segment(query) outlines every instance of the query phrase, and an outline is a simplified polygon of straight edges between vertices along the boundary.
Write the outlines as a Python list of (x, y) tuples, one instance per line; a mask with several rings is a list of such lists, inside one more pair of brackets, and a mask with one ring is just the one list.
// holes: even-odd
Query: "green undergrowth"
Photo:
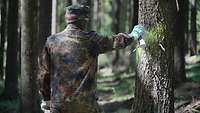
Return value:
[(186, 76), (188, 80), (191, 80), (196, 82), (200, 82), (200, 63), (196, 63), (198, 64), (189, 64), (185, 66), (186, 70)]
[[(146, 45), (145, 49), (153, 56), (151, 57), (157, 57), (156, 54), (157, 52), (156, 51), (160, 49), (160, 44), (162, 44), (162, 42), (165, 38), (166, 34), (165, 36), (166, 31), (165, 33), (166, 29), (166, 25), (165, 25), (161, 23), (158, 24), (150, 29), (151, 30), (146, 30), (144, 36), (146, 38), (144, 38)], [(141, 56), (143, 49), (139, 48), (138, 48), (136, 52), (136, 60), (137, 62), (140, 61)]]
[(108, 58), (109, 57), (105, 54), (101, 54), (100, 56), (99, 54), (98, 61), (98, 65), (101, 65), (99, 66), (103, 65), (107, 65), (111, 64), (112, 60)]
[(151, 46), (153, 46), (157, 43), (163, 40), (164, 38), (164, 37), (166, 26), (162, 24), (157, 24), (156, 26), (152, 28), (148, 31), (146, 31), (144, 36), (145, 38), (144, 39), (146, 43), (146, 46), (149, 48), (155, 48)]
[(133, 73), (128, 73), (130, 74), (124, 73), (120, 75), (111, 76), (113, 75), (109, 76), (99, 76), (97, 80), (97, 92), (101, 93), (102, 92), (110, 91), (111, 93), (110, 95), (112, 99), (119, 98), (120, 98), (120, 96), (132, 95), (134, 91), (135, 74)]

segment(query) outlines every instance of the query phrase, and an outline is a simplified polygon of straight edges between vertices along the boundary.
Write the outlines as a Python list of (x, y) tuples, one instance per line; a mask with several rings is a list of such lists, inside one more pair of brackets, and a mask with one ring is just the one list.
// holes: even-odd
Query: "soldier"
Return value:
[(129, 45), (132, 41), (128, 35), (121, 33), (109, 37), (100, 35), (93, 31), (89, 32), (85, 31), (89, 17), (89, 8), (85, 6), (75, 5), (67, 7), (65, 18), (68, 25), (65, 30), (61, 32), (48, 37), (42, 53), (41, 58), (39, 61), (39, 77), (40, 93), (43, 98), (43, 102), (41, 106), (44, 111), (50, 109), (51, 113), (100, 113), (95, 93), (96, 83), (97, 59), (99, 54), (118, 49), (124, 48)]

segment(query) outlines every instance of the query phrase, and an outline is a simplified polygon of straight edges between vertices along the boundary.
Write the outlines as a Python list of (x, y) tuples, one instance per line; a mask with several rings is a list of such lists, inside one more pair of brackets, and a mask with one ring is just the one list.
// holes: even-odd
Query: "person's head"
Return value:
[(74, 24), (82, 29), (84, 29), (88, 26), (87, 25), (89, 19), (89, 16), (90, 12), (88, 11), (90, 11), (88, 6), (80, 5), (70, 5), (72, 6), (68, 6), (66, 9), (65, 19), (67, 24)]

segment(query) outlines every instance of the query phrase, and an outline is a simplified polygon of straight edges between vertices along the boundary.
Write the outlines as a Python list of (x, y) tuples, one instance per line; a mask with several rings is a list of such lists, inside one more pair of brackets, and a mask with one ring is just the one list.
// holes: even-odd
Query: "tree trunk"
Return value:
[(134, 9), (133, 20), (133, 25), (137, 25), (138, 23), (138, 14), (139, 4), (139, 0), (134, 0), (134, 7), (133, 5)]
[(51, 16), (52, 12), (52, 0), (40, 0), (39, 11), (40, 11), (39, 14), (39, 52), (40, 50), (39, 54), (40, 53), (42, 49), (44, 44), (45, 44), (46, 40), (47, 37), (51, 35), (51, 18), (52, 14)]
[[(138, 13), (139, 3), (138, 5), (139, 1), (138, 0), (134, 0), (133, 2), (133, 0), (129, 0), (129, 6), (128, 4), (129, 8), (129, 12), (128, 10), (129, 14), (129, 33), (133, 30), (134, 26), (138, 24)], [(137, 53), (133, 52), (130, 54), (130, 58), (129, 71), (131, 72), (135, 72), (136, 68), (136, 54)], [(134, 50), (135, 48), (135, 46), (133, 46), (132, 45), (131, 50)]]
[(134, 26), (138, 24), (138, 15), (139, 1), (138, 0), (134, 0), (133, 2), (133, 0), (129, 0), (129, 8), (130, 6), (129, 10), (130, 14), (129, 15), (129, 19), (130, 27), (129, 31), (131, 32)]
[[(120, 8), (121, 0), (113, 0), (112, 3), (112, 21), (113, 19), (112, 26), (112, 32), (115, 33), (119, 33), (120, 27)], [(115, 52), (114, 57), (112, 63), (113, 66), (115, 67), (115, 66), (117, 63), (119, 59), (119, 54), (120, 56), (119, 51), (120, 50), (115, 50), (117, 51), (113, 51)], [(116, 70), (114, 68), (112, 69)]]
[(56, 31), (57, 27), (56, 25), (57, 19), (57, 12), (56, 14), (57, 10), (57, 0), (52, 0), (52, 19), (51, 30), (51, 34), (55, 34), (57, 30)]
[(189, 46), (188, 42), (189, 44), (190, 35), (190, 31), (189, 26), (190, 28), (189, 21), (190, 23), (189, 14), (190, 10), (188, 9), (190, 9), (189, 4), (189, 0), (187, 0), (186, 3), (188, 5), (185, 6), (185, 10), (184, 14), (186, 15), (185, 18), (186, 23), (185, 26), (186, 33), (185, 34), (185, 40), (184, 47), (185, 45), (184, 50), (185, 48), (184, 52), (185, 50), (185, 54), (188, 54), (190, 50), (189, 51)]
[(197, 37), (196, 33), (197, 35), (196, 22), (196, 13), (197, 15), (196, 6), (196, 0), (190, 0), (191, 4), (191, 34), (190, 32), (191, 36), (191, 38), (190, 42), (191, 40), (190, 45), (191, 53), (189, 54), (193, 55), (196, 55), (197, 53)]
[(37, 70), (37, 55), (38, 47), (37, 43), (38, 31), (38, 0), (21, 0), (22, 13), (21, 14), (22, 29), (21, 48), (21, 94), (21, 113), (39, 113), (39, 103), (37, 103), (38, 95), (38, 90), (36, 86)]
[(72, 0), (67, 0), (67, 6), (72, 5)]
[(10, 99), (8, 100), (16, 99), (18, 96), (18, 65), (17, 61), (18, 43), (18, 17), (19, 1), (17, 0), (9, 0), (8, 3), (8, 19), (7, 24), (8, 22), (7, 31), (7, 35), (8, 37), (7, 42), (8, 46), (7, 44), (6, 67), (5, 85), (5, 87), (2, 96), (5, 99)]
[(174, 49), (174, 67), (175, 83), (181, 83), (185, 81), (186, 80), (185, 67), (185, 60), (184, 58), (185, 54), (184, 47), (185, 39), (185, 35), (187, 28), (187, 16), (185, 12), (187, 12), (187, 4), (188, 6), (187, 0), (176, 0), (178, 1), (177, 4), (177, 16), (176, 14), (177, 18), (176, 25), (176, 30), (174, 34), (176, 35), (175, 40), (176, 43)]
[(77, 4), (78, 2), (78, 0), (72, 0), (72, 4)]
[(99, 29), (100, 25), (100, 15), (99, 17), (100, 9), (100, 4), (101, 6), (100, 2), (102, 1), (98, 0), (94, 0), (93, 5), (94, 3), (93, 8), (93, 18), (92, 27), (91, 28), (97, 31), (99, 31), (100, 27)]
[(132, 113), (174, 113), (173, 86), (172, 82), (173, 72), (173, 42), (174, 36), (173, 32), (174, 28), (174, 22), (175, 2), (174, 0), (139, 0), (139, 24), (143, 25), (146, 29), (148, 31), (145, 36), (145, 40), (147, 44), (145, 49), (138, 49), (137, 54), (138, 64), (137, 69), (136, 84), (135, 95), (135, 99)]
[(1, 32), (0, 47), (0, 79), (3, 80), (4, 74), (4, 54), (5, 48), (6, 34), (6, 25), (7, 21), (6, 23), (7, 15), (7, 0), (1, 0), (1, 29), (0, 33)]

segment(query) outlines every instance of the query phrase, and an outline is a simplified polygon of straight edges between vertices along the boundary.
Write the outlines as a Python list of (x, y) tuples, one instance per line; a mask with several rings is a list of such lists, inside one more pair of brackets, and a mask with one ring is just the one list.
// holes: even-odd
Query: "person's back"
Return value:
[[(94, 93), (95, 85), (95, 77), (97, 69), (97, 50), (95, 50), (96, 46), (92, 39), (91, 40), (92, 36), (89, 35), (93, 33), (88, 33), (81, 30), (74, 25), (73, 24), (69, 24), (66, 29), (62, 32), (54, 35), (49, 38), (48, 39), (46, 45), (47, 51), (48, 49), (49, 58), (50, 62), (49, 62), (51, 73), (50, 72), (51, 81), (50, 86), (52, 91), (51, 92), (51, 103), (53, 108), (58, 107), (64, 104), (66, 104), (67, 99), (72, 99), (68, 97), (70, 97), (76, 95), (75, 92), (77, 92), (77, 95), (82, 97), (83, 98), (93, 98), (89, 100), (82, 100), (80, 98), (76, 98), (76, 100), (81, 100), (84, 104), (89, 105), (90, 101), (91, 103), (94, 97), (95, 99), (95, 91)], [(86, 80), (84, 82), (82, 86), (81, 85), (82, 80), (86, 77), (86, 74), (88, 76)], [(85, 109), (89, 107), (93, 107), (91, 106), (85, 106)], [(68, 109), (73, 107), (69, 107), (66, 106)], [(70, 105), (74, 105), (71, 102)]]
[(101, 36), (94, 32), (93, 31), (89, 32), (84, 31), (80, 25), (79, 21), (75, 18), (79, 13), (73, 11), (79, 11), (79, 8), (75, 7), (75, 8), (71, 7), (72, 12), (68, 12), (66, 16), (67, 20), (71, 21), (63, 32), (50, 36), (47, 40), (44, 48), (40, 62), (40, 72), (39, 76), (40, 80), (40, 91), (43, 97), (43, 100), (46, 101), (51, 100), (51, 112), (54, 113), (99, 113), (100, 111), (97, 103), (95, 94), (96, 82), (97, 62), (97, 58), (99, 54), (119, 48), (123, 48), (127, 46), (129, 37), (122, 33), (111, 37)]

